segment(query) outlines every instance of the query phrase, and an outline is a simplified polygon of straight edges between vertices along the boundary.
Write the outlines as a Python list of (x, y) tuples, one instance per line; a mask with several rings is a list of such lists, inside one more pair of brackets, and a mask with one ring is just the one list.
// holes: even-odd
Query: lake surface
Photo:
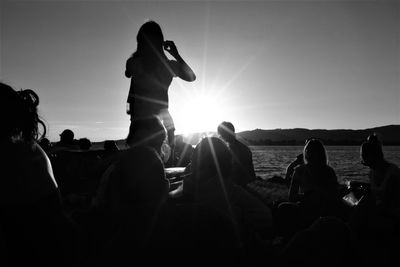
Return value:
[[(253, 154), (253, 161), (256, 174), (265, 180), (274, 176), (278, 176), (285, 177), (286, 168), (290, 162), (294, 160), (298, 154), (302, 153), (303, 146), (249, 146)], [(328, 156), (329, 164), (335, 171), (341, 184), (345, 179), (368, 182), (368, 176), (369, 168), (364, 166), (360, 162), (360, 158), (359, 154), (360, 146), (325, 146)], [(400, 167), (400, 146), (386, 146), (383, 147), (385, 158)]]

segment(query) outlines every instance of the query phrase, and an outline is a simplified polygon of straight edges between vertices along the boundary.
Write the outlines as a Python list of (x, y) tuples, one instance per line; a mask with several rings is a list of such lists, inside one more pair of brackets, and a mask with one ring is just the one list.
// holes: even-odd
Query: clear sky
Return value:
[(218, 123), (224, 120), (232, 121), (238, 131), (260, 129), (291, 128), (360, 129), (400, 123), (400, 1), (367, 1), (363, 0), (343, 1), (210, 1), (1, 1), (0, 80), (17, 88), (33, 88), (40, 96), (39, 112), (48, 125), (50, 141), (58, 141), (62, 129), (71, 128), (77, 138), (87, 137), (93, 141), (126, 138), (129, 126), (129, 116), (124, 112), (130, 82), (124, 75), (125, 61), (136, 48), (136, 35), (139, 28), (148, 18), (161, 24), (166, 40), (174, 40), (181, 55), (197, 74), (197, 81), (190, 83), (175, 78), (170, 87), (170, 111), (175, 121), (177, 133), (216, 130)]

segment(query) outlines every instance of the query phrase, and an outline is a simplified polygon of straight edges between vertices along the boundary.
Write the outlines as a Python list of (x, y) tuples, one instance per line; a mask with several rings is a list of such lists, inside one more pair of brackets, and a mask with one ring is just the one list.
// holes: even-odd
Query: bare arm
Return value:
[(173, 41), (165, 41), (164, 45), (164, 49), (172, 55), (176, 60), (178, 64), (178, 69), (174, 71), (176, 71), (176, 75), (182, 79), (186, 81), (191, 82), (195, 80), (196, 79), (196, 75), (193, 71), (183, 59), (178, 52), (178, 51)]

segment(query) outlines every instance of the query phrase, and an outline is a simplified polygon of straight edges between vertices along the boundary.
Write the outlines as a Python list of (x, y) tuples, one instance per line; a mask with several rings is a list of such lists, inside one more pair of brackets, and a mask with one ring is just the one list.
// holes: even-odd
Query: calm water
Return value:
[[(286, 168), (288, 164), (295, 159), (297, 155), (301, 153), (303, 148), (302, 146), (250, 146), (253, 154), (253, 161), (255, 169), (257, 175), (264, 179), (272, 177), (276, 175), (279, 176), (284, 177)], [(340, 182), (346, 179), (361, 181), (367, 181), (369, 169), (361, 164), (360, 163), (359, 151), (360, 147), (358, 146), (326, 146), (330, 166), (334, 168)], [(400, 146), (388, 146), (384, 148), (384, 154), (386, 159), (400, 166)]]

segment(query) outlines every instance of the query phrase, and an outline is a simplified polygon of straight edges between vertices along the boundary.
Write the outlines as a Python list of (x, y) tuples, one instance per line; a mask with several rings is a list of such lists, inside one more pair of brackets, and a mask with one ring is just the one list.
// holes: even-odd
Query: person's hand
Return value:
[(172, 56), (176, 58), (179, 54), (175, 44), (173, 41), (167, 40), (166, 40), (163, 45), (165, 50), (171, 54)]

